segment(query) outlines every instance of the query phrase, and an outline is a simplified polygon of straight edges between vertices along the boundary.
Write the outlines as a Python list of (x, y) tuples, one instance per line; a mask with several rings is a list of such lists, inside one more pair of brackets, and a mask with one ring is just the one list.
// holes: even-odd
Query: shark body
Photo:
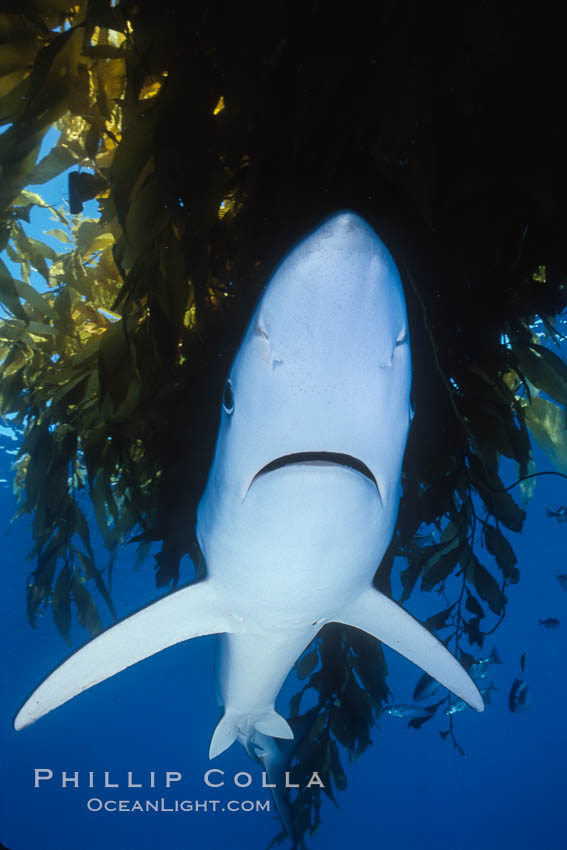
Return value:
[(219, 689), (224, 713), (211, 739), (209, 754), (212, 759), (238, 739), (248, 751), (267, 759), (270, 748), (266, 738), (294, 738), (290, 724), (274, 709), (278, 692), (296, 659), (327, 622), (337, 622), (363, 629), (408, 658), (480, 712), (484, 701), (473, 681), (444, 645), (398, 605), (372, 587), (372, 579), (393, 534), (399, 503), (402, 459), (412, 414), (410, 405), (411, 363), (405, 304), (400, 278), (391, 255), (372, 229), (358, 216), (349, 211), (336, 213), (302, 241), (282, 261), (267, 286), (245, 334), (226, 383), (214, 459), (197, 514), (197, 537), (207, 565), (207, 578), (172, 593), (123, 620), (86, 644), (47, 677), (22, 707), (14, 722), (19, 730), (91, 686), (176, 643), (207, 634), (221, 634)]

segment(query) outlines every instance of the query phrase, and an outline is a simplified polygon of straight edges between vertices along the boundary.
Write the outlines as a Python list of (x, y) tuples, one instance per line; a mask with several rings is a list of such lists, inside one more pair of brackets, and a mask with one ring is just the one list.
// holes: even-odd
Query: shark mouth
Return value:
[(253, 478), (248, 489), (250, 489), (256, 480), (260, 477), (281, 468), (298, 464), (314, 466), (342, 466), (355, 470), (364, 476), (373, 484), (380, 495), (380, 491), (375, 476), (366, 464), (359, 459), (347, 454), (330, 452), (300, 452), (282, 456), (266, 464)]

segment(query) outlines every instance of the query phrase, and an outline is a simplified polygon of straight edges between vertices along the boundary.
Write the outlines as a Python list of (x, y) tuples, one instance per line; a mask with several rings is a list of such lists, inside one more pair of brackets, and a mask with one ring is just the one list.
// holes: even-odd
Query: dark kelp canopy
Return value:
[[(522, 530), (531, 479), (507, 492), (498, 473), (501, 456), (516, 461), (519, 479), (534, 472), (529, 434), (548, 451), (560, 469), (566, 467), (567, 368), (553, 348), (560, 337), (552, 322), (566, 305), (565, 190), (558, 167), (564, 154), (554, 98), (552, 28), (523, 18), (520, 10), (460, 3), (443, 19), (419, 2), (374, 4), (372, 19), (328, 21), (316, 1), (302, 4), (300, 20), (280, 1), (250, 15), (236, 4), (192, 3), (185, 9), (139, 0), (17, 0), (0, 13), (0, 159), (1, 246), (21, 269), (18, 279), (0, 264), (0, 412), (26, 427), (15, 475), (22, 510), (33, 516), (33, 571), (28, 579), (27, 606), (32, 627), (39, 610), (50, 606), (62, 636), (68, 641), (72, 609), (92, 635), (101, 629), (97, 606), (102, 599), (111, 610), (110, 568), (95, 564), (88, 525), (77, 496), (87, 488), (106, 548), (133, 541), (142, 557), (157, 540), (156, 585), (176, 587), (181, 557), (189, 552), (203, 574), (191, 521), (206, 478), (216, 431), (222, 383), (245, 322), (264, 283), (286, 250), (327, 214), (350, 207), (368, 219), (391, 249), (404, 276), (414, 354), (414, 420), (404, 466), (403, 495), (396, 534), (374, 582), (389, 594), (392, 571), (401, 569), (404, 602), (416, 587), (439, 592), (443, 610), (426, 621), (470, 667), (474, 652), (506, 613), (506, 585), (519, 581), (513, 539)], [(339, 754), (356, 759), (370, 744), (370, 731), (389, 695), (381, 646), (354, 630), (327, 627), (296, 667), (304, 688), (291, 700), (290, 715), (299, 715), (304, 691), (317, 706), (296, 756), (295, 779), (302, 786), (317, 769), (331, 798), (347, 785)], [(46, 206), (40, 187), (69, 168), (69, 208), (53, 209), (58, 250), (25, 232), (33, 206)], [(318, 828), (321, 801), (319, 788), (304, 788), (292, 802), (297, 845)], [(53, 124), (60, 132), (58, 143), (38, 162), (39, 145)], [(99, 218), (81, 216), (84, 201), (98, 198)], [(416, 535), (423, 524), (434, 524), (438, 533), (429, 543)], [(34, 270), (45, 284), (33, 286)]]

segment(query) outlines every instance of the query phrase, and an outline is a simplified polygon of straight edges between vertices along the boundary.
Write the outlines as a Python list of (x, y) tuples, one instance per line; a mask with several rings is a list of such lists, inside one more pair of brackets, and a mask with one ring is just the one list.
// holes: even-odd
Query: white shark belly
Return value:
[(304, 629), (307, 624), (331, 620), (344, 605), (354, 599), (370, 584), (391, 537), (395, 518), (393, 508), (383, 505), (374, 485), (357, 471), (344, 467), (329, 465), (313, 466), (299, 464), (279, 469), (259, 479), (245, 496), (245, 508), (236, 515), (213, 515), (205, 510), (199, 520), (198, 531), (210, 578), (232, 602), (235, 613), (243, 617), (245, 626), (267, 633), (275, 629)]
[(305, 627), (292, 632), (277, 631), (246, 634), (225, 634), (220, 637), (221, 645), (221, 655), (219, 675), (220, 694), (226, 712), (232, 712), (242, 717), (247, 716), (252, 717), (264, 711), (273, 709), (276, 698), (286, 677), (301, 653), (315, 635), (314, 628)]
[[(374, 483), (355, 470), (331, 464), (295, 464), (275, 470), (257, 480), (245, 496), (246, 508), (238, 512), (238, 518), (201, 513), (198, 525), (201, 545), (207, 562), (210, 579), (231, 602), (232, 610), (243, 626), (237, 633), (222, 635), (219, 686), (225, 713), (211, 741), (210, 756), (217, 755), (237, 737), (243, 741), (258, 732), (289, 737), (284, 721), (275, 711), (275, 700), (286, 677), (299, 656), (325, 623), (338, 618), (346, 603), (354, 602), (369, 585), (392, 534), (394, 515), (382, 503)], [(203, 518), (213, 519), (209, 526)]]

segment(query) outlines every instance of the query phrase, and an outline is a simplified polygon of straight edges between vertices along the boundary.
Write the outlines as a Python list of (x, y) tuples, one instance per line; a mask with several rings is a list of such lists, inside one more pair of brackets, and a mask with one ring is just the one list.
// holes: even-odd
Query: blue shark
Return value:
[(393, 535), (400, 500), (402, 462), (411, 418), (411, 357), (405, 302), (400, 276), (391, 254), (370, 226), (352, 211), (339, 211), (316, 228), (288, 253), (269, 280), (239, 347), (224, 388), (216, 448), (206, 487), (198, 506), (196, 534), (206, 563), (206, 577), (166, 596), (117, 623), (75, 652), (40, 684), (15, 717), (15, 729), (21, 729), (96, 684), (167, 647), (203, 635), (220, 634), (219, 690), (224, 712), (210, 741), (209, 756), (213, 759), (237, 740), (251, 753), (269, 760), (269, 738), (293, 739), (291, 726), (275, 707), (279, 690), (298, 657), (327, 623), (334, 622), (362, 629), (409, 659), (479, 712), (485, 707), (477, 685), (445, 646), (399, 605), (373, 587), (372, 580)]

